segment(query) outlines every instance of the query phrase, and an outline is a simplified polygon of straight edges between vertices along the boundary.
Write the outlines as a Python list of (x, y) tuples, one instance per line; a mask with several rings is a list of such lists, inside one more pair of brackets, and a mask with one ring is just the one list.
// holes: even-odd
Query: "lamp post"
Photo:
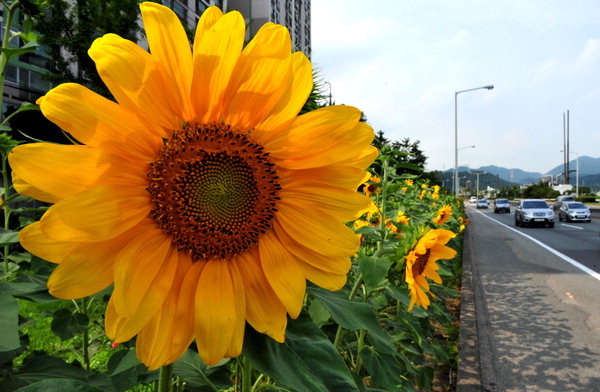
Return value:
[[(454, 177), (453, 182), (453, 189), (455, 192), (457, 196), (459, 194), (457, 193), (456, 192), (456, 181), (455, 179), (457, 171), (457, 167), (455, 167), (454, 173), (456, 173), (452, 176)], [(457, 149), (458, 151), (469, 148), (473, 148), (477, 147), (474, 145), (470, 145), (472, 146), (468, 146), (462, 147)]]
[(332, 91), (330, 82), (326, 81), (323, 82), (326, 83), (328, 85), (329, 89), (329, 97), (328, 95), (329, 101), (329, 106), (333, 105), (332, 104)]
[(485, 86), (474, 88), (458, 91), (455, 92), (455, 175), (454, 179), (455, 187), (455, 196), (459, 197), (458, 196), (458, 133), (457, 110), (457, 100), (458, 94), (466, 92), (484, 89), (490, 90), (494, 88), (493, 84)]
[(471, 172), (469, 173), (476, 174), (477, 178), (476, 179), (476, 196), (479, 201), (479, 176), (480, 174), (484, 174), (487, 172), (483, 171), (481, 172)]

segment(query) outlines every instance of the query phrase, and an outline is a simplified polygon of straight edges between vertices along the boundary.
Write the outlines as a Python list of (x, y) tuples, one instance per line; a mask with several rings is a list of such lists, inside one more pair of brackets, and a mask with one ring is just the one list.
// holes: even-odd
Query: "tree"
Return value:
[[(420, 141), (411, 142), (409, 138), (405, 138), (400, 141), (391, 141), (384, 136), (384, 132), (379, 130), (374, 138), (373, 145), (379, 149), (382, 155), (386, 155), (390, 166), (395, 168), (396, 175), (409, 174), (423, 176), (427, 158), (420, 148)], [(376, 173), (380, 171), (379, 163), (375, 161), (374, 166)], [(439, 177), (434, 175), (435, 182), (439, 184)]]
[(108, 92), (97, 73), (95, 65), (87, 53), (90, 46), (95, 39), (107, 33), (114, 33), (126, 39), (137, 41), (137, 33), (141, 30), (138, 24), (139, 12), (138, 1), (106, 0), (75, 0), (72, 4), (65, 0), (34, 0), (37, 9), (32, 16), (34, 21), (34, 29), (39, 35), (38, 42), (44, 45), (51, 60), (48, 78), (54, 85), (66, 82), (73, 82), (82, 84), (103, 95), (107, 96)]

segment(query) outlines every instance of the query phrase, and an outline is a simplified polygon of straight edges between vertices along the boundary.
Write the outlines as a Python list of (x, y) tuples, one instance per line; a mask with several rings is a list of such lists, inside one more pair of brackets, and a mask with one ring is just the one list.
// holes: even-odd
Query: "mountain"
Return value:
[(484, 171), (491, 174), (499, 176), (502, 179), (515, 183), (521, 184), (525, 184), (533, 182), (538, 182), (543, 174), (538, 172), (529, 172), (519, 169), (515, 168), (509, 169), (502, 167), (492, 165), (480, 167), (477, 171)]
[[(587, 156), (580, 156), (579, 159), (579, 174), (580, 178), (584, 176), (591, 175), (596, 175), (600, 174), (600, 158), (594, 158)], [(544, 174), (548, 175), (555, 175), (563, 173), (564, 169), (562, 164), (561, 164)], [(569, 161), (569, 171), (573, 170), (572, 175), (574, 178), (577, 165), (576, 160)]]

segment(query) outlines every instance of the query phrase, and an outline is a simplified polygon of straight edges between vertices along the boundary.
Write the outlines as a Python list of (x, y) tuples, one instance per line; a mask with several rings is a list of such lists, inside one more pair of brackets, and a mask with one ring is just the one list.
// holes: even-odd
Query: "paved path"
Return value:
[[(466, 230), (464, 252), (464, 268), (461, 319), (461, 362), (459, 366), (458, 392), (491, 391), (521, 392), (526, 391), (600, 391), (600, 282), (518, 234), (499, 225), (472, 210), (469, 214), (472, 221)], [(600, 238), (597, 252), (600, 259)]]

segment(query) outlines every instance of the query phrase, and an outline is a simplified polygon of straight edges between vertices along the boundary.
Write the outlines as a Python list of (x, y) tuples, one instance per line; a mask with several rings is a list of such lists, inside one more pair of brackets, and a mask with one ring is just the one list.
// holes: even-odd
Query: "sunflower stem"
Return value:
[(241, 392), (251, 392), (252, 388), (252, 367), (249, 359), (245, 355), (242, 359), (242, 375)]
[[(357, 277), (349, 295), (349, 300), (352, 301), (356, 295), (356, 294), (362, 283), (362, 273), (359, 273)], [(333, 345), (334, 345), (334, 347), (338, 348), (341, 341), (343, 331), (343, 327), (340, 325), (338, 325)]]
[[(83, 354), (84, 368), (89, 371), (91, 366), (90, 362), (89, 349), (89, 329), (87, 324), (83, 329), (82, 334), (82, 350)], [(88, 305), (85, 296), (82, 300), (82, 305), (80, 311), (83, 315), (87, 316), (87, 311)]]
[(169, 364), (164, 366), (160, 368), (159, 379), (158, 392), (173, 392), (172, 385), (173, 364)]

